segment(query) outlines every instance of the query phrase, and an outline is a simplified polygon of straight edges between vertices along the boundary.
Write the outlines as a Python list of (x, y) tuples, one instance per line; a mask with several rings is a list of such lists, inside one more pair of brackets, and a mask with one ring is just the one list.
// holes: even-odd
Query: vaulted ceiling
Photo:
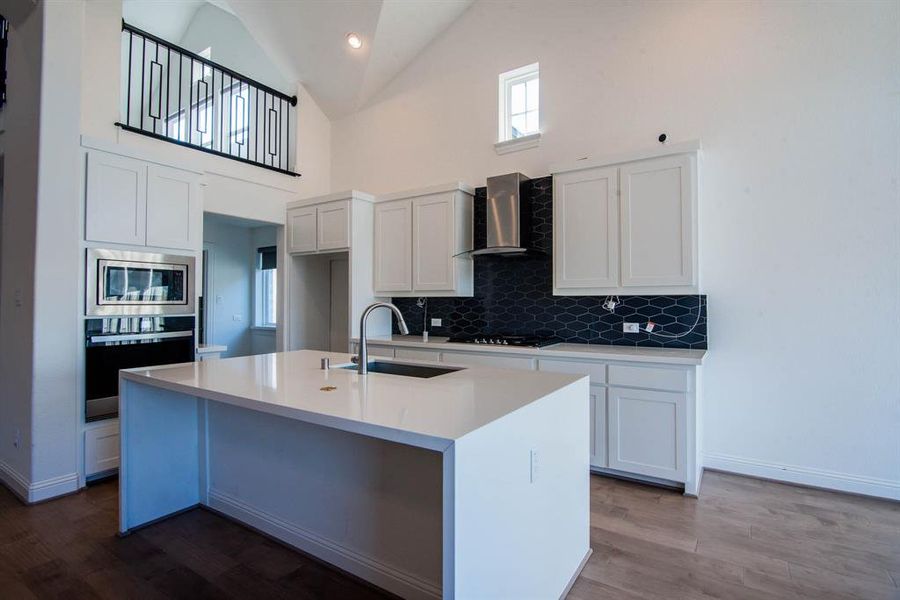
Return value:
[[(287, 80), (301, 81), (330, 119), (339, 118), (362, 108), (423, 50), (470, 6), (473, 0), (208, 0), (235, 15)], [(151, 31), (169, 39), (179, 40), (194, 14), (207, 0), (183, 0), (172, 2), (125, 0), (133, 19), (139, 19), (144, 27), (153, 24)], [(356, 32), (363, 40), (362, 49), (354, 50), (347, 44), (346, 34)]]

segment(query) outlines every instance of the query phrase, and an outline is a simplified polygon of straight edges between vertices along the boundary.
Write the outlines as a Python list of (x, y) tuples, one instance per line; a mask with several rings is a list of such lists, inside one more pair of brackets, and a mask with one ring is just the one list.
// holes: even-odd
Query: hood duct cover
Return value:
[(531, 208), (530, 195), (521, 193), (523, 183), (530, 180), (519, 172), (487, 178), (486, 215), (486, 247), (476, 249), (470, 254), (474, 255), (497, 254), (522, 254), (528, 251), (531, 231)]

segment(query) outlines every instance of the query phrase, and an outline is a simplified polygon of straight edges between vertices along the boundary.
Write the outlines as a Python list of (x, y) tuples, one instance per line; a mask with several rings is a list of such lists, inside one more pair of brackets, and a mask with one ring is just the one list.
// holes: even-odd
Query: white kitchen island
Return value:
[[(565, 594), (589, 555), (589, 428), (588, 377), (570, 374), (470, 367), (428, 379), (373, 373), (364, 376), (335, 366), (349, 363), (349, 354), (298, 351), (123, 371), (120, 383), (121, 453), (120, 490), (120, 533), (124, 533), (200, 504), (246, 524), (405, 598), (559, 598)], [(320, 370), (321, 357), (330, 357), (332, 369)]]

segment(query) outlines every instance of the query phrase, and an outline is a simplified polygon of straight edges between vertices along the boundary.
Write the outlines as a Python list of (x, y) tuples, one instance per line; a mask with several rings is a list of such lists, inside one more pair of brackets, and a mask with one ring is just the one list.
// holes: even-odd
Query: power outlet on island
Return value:
[(640, 323), (623, 322), (623, 333), (640, 333)]

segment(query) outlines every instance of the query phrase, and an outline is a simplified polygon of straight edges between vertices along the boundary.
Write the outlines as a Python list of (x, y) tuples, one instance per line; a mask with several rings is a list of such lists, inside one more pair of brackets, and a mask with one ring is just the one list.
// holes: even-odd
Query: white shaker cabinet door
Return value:
[(374, 240), (374, 287), (376, 292), (412, 291), (412, 203), (409, 199), (377, 203), (375, 207), (374, 221), (375, 225)]
[(686, 394), (615, 387), (608, 387), (608, 468), (674, 481), (685, 482), (686, 474), (685, 460), (686, 446)]
[(317, 246), (319, 251), (345, 249), (350, 247), (350, 201), (343, 200), (317, 206)]
[(289, 209), (287, 213), (288, 243), (288, 253), (315, 252), (317, 249), (317, 212), (316, 207), (302, 207)]
[(622, 282), (623, 287), (691, 285), (695, 284), (695, 220), (696, 192), (695, 159), (687, 154), (625, 164), (620, 169), (621, 196)]
[(619, 284), (619, 229), (617, 168), (594, 168), (554, 175), (553, 192), (554, 288), (562, 291), (576, 289), (588, 291), (606, 288), (616, 288)]
[(135, 245), (144, 245), (146, 240), (147, 173), (146, 163), (125, 157), (99, 152), (89, 152), (88, 157), (85, 208), (85, 238), (89, 241), (106, 242)]
[(413, 201), (412, 253), (413, 263), (413, 289), (419, 291), (446, 291), (454, 289), (455, 279), (455, 264), (454, 253), (455, 245), (453, 193), (441, 193), (418, 198)]
[(604, 468), (608, 467), (607, 452), (607, 392), (605, 387), (591, 385), (590, 390), (590, 429), (591, 433), (590, 460), (590, 466)]
[(202, 243), (200, 239), (201, 231), (199, 222), (201, 211), (198, 195), (198, 180), (196, 175), (184, 171), (151, 164), (148, 168), (147, 185), (147, 213), (146, 244), (150, 246), (191, 250), (199, 250)]

